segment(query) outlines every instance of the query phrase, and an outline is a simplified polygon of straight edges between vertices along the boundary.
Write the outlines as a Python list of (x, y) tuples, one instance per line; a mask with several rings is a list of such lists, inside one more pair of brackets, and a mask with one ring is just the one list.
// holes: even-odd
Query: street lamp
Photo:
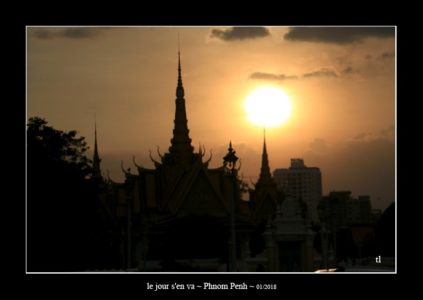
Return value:
[(229, 267), (229, 271), (232, 272), (236, 271), (236, 248), (235, 225), (235, 210), (236, 188), (236, 170), (235, 168), (238, 158), (236, 155), (236, 151), (233, 150), (231, 142), (229, 144), (228, 152), (224, 158), (224, 165), (226, 169), (227, 175), (231, 178), (232, 182), (232, 195), (230, 203), (230, 217), (231, 231), (230, 246)]
[(323, 267), (328, 270), (328, 236), (327, 223), (326, 204), (320, 203), (318, 206), (318, 212), (321, 225), (320, 233), (321, 237), (321, 244)]
[(131, 218), (132, 212), (133, 194), (134, 184), (135, 184), (134, 180), (135, 180), (131, 173), (130, 174), (131, 169), (129, 167), (126, 172), (123, 166), (123, 160), (121, 163), (122, 172), (123, 171), (125, 175), (125, 189), (126, 193), (127, 211), (127, 254), (126, 252), (127, 259), (126, 264), (127, 262), (127, 267), (126, 265), (127, 270), (129, 270), (131, 266), (132, 255), (131, 251), (132, 245), (132, 235), (131, 228), (132, 224)]

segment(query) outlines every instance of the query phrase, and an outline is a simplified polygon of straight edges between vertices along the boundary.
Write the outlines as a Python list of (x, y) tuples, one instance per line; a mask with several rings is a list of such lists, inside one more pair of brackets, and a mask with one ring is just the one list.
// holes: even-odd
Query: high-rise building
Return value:
[(307, 204), (307, 210), (309, 216), (313, 222), (318, 222), (317, 206), (322, 196), (322, 187), (321, 172), (319, 168), (315, 167), (307, 167), (304, 163), (303, 159), (297, 158), (293, 158), (291, 161), (291, 166), (287, 168), (276, 169), (273, 174), (279, 190), (281, 190), (285, 195), (299, 198)]
[(337, 231), (343, 228), (347, 227), (351, 214), (351, 209), (348, 209), (354, 206), (350, 204), (352, 199), (351, 195), (351, 191), (331, 191), (328, 196), (323, 196), (319, 204), (320, 216), (320, 221), (328, 225), (330, 231)]
[(348, 223), (355, 224), (368, 224), (372, 222), (372, 213), (370, 196), (360, 196), (356, 199), (351, 199), (347, 203), (347, 219)]
[(371, 205), (371, 201), (370, 196), (358, 196), (358, 198), (353, 198), (351, 195), (351, 191), (331, 191), (328, 196), (323, 196), (320, 205), (321, 213), (320, 217), (324, 219), (337, 228), (360, 224), (361, 225), (374, 223), (377, 218), (378, 211), (373, 212)]
[[(353, 198), (350, 191), (332, 191), (326, 196), (322, 197), (318, 209), (322, 227), (330, 234), (329, 242), (325, 247), (332, 247), (335, 254), (335, 258), (340, 261), (346, 257), (368, 255), (375, 237), (375, 223), (372, 223), (372, 218), (371, 201), (369, 196), (360, 196), (357, 198)], [(359, 251), (354, 254), (354, 248)]]

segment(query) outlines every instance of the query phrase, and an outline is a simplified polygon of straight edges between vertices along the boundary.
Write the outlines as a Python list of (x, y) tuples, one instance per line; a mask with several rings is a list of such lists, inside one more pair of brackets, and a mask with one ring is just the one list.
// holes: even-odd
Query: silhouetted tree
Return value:
[(77, 137), (77, 131), (66, 132), (54, 129), (43, 119), (35, 117), (29, 119), (27, 131), (27, 237), (28, 271), (74, 271), (83, 270), (90, 266), (90, 261), (94, 254), (92, 250), (93, 221), (96, 217), (96, 207), (94, 191), (87, 179), (91, 171), (90, 162), (85, 155), (87, 147), (84, 137)]

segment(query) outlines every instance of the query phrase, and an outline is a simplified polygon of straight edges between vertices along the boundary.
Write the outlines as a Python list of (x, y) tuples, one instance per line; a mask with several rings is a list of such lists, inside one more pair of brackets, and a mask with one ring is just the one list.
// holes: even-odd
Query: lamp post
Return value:
[(236, 247), (235, 224), (235, 211), (236, 189), (236, 171), (235, 167), (238, 157), (234, 154), (237, 153), (233, 150), (231, 142), (230, 142), (227, 155), (224, 158), (224, 166), (226, 167), (226, 171), (232, 182), (232, 195), (230, 203), (230, 244), (229, 267), (229, 271), (232, 272), (236, 271)]
[(323, 222), (321, 230), (321, 241), (322, 251), (323, 265), (325, 269), (328, 269), (328, 233), (326, 227), (326, 226)]
[(127, 267), (126, 265), (127, 270), (129, 270), (131, 266), (132, 255), (131, 251), (132, 245), (132, 231), (131, 233), (132, 222), (131, 217), (132, 213), (133, 193), (134, 183), (134, 179), (131, 175), (130, 172), (130, 168), (125, 172), (122, 165), (122, 170), (124, 171), (126, 179), (125, 180), (126, 197), (127, 203), (127, 254), (126, 252), (127, 259), (126, 264), (127, 262)]
[(131, 266), (131, 250), (132, 244), (131, 235), (131, 216), (132, 212), (131, 207), (131, 197), (129, 196), (127, 200), (127, 270), (129, 270)]
[(331, 228), (333, 241), (334, 253), (334, 258), (335, 268), (336, 266), (338, 261), (337, 244), (337, 218), (336, 220), (337, 215), (335, 211), (332, 211), (331, 216)]
[(328, 220), (326, 210), (327, 209), (326, 204), (322, 203), (318, 205), (318, 211), (321, 227), (320, 231), (321, 237), (321, 244), (323, 268), (328, 269), (328, 235), (329, 233), (327, 228), (327, 224)]

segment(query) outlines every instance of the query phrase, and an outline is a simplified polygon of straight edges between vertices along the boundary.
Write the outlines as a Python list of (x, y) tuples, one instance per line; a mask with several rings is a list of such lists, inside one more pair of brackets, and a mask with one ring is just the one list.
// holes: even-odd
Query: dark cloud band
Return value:
[(379, 38), (392, 38), (395, 34), (395, 27), (291, 27), (288, 32), (284, 35), (284, 39), (290, 41), (296, 41), (317, 42), (324, 43), (345, 44), (359, 42), (366, 38), (374, 37)]
[(315, 71), (303, 74), (304, 79), (305, 78), (316, 77), (338, 77), (338, 75), (334, 70), (325, 68), (322, 68), (322, 69)]
[(104, 28), (94, 28), (74, 27), (76, 28), (55, 29), (57, 30), (43, 28), (37, 29), (33, 32), (33, 36), (40, 39), (68, 38), (69, 39), (87, 39), (95, 37), (101, 33)]
[(249, 77), (250, 79), (267, 80), (272, 80), (279, 81), (291, 79), (296, 79), (299, 77), (295, 76), (288, 76), (284, 74), (276, 74), (260, 72), (254, 72), (256, 73), (252, 73)]
[(213, 29), (211, 32), (211, 38), (218, 38), (224, 41), (231, 41), (251, 39), (260, 38), (270, 35), (270, 33), (268, 29), (264, 27), (232, 27), (228, 29)]
[[(302, 74), (301, 77), (303, 78), (326, 77), (338, 77), (341, 75), (349, 75), (360, 72), (350, 67), (346, 67), (342, 72), (342, 74), (338, 74), (334, 69), (326, 68), (322, 68), (318, 70)], [(259, 72), (255, 72), (250, 74), (249, 78), (257, 80), (280, 81), (292, 79), (297, 79), (300, 77), (296, 75), (275, 74), (271, 73)]]

